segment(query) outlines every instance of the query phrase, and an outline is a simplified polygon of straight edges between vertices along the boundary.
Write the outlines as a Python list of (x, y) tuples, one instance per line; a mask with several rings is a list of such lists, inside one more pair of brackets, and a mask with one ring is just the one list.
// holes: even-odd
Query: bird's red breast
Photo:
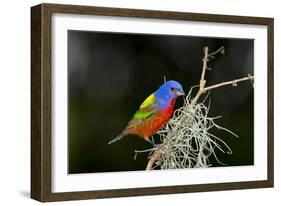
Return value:
[(128, 134), (134, 134), (144, 138), (145, 139), (147, 139), (152, 135), (158, 131), (168, 122), (172, 115), (174, 110), (175, 102), (176, 98), (175, 98), (171, 100), (167, 108), (161, 110), (157, 112), (150, 117), (136, 125), (128, 130), (127, 131)]

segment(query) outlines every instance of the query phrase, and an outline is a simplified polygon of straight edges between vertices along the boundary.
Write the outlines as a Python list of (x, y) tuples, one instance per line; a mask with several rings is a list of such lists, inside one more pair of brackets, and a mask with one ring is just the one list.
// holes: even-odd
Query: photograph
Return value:
[(168, 11), (125, 8), (113, 8), (80, 5), (40, 4), (31, 8), (31, 191), (31, 197), (42, 202), (169, 194), (215, 191), (274, 187), (274, 121), (273, 114), (274, 92), (273, 72), (274, 18)]
[(68, 170), (69, 174), (141, 171), (150, 170), (160, 170), (187, 169), (217, 167), (244, 166), (254, 165), (254, 39), (244, 38), (203, 37), (199, 36), (92, 31), (82, 30), (67, 30), (67, 96)]

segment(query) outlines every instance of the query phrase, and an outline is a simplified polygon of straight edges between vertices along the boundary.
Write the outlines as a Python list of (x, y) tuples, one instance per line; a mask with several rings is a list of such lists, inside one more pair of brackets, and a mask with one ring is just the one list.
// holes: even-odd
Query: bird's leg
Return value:
[(155, 143), (154, 138), (152, 134), (151, 138), (151, 142), (152, 141), (154, 145)]
[(163, 144), (162, 143), (158, 144), (155, 143), (153, 138), (151, 139), (153, 140), (151, 140), (147, 138), (146, 141), (150, 143), (154, 148), (160, 148)]
[(148, 138), (145, 140), (148, 142), (155, 148), (159, 147), (161, 144), (157, 144), (155, 143), (153, 137), (152, 140)]
[(154, 141), (153, 141), (148, 138), (144, 139), (152, 145), (155, 146), (155, 145)]

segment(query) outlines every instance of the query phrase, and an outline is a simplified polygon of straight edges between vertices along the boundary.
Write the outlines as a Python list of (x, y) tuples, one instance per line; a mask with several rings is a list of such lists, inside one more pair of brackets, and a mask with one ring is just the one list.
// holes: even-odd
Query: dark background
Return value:
[[(163, 82), (164, 75), (167, 80), (175, 80), (181, 83), (187, 93), (191, 86), (198, 85), (201, 73), (203, 52), (203, 47), (208, 46), (211, 52), (217, 49), (221, 46), (225, 46), (226, 55), (218, 55), (216, 59), (208, 62), (212, 69), (206, 73), (207, 85), (244, 77), (249, 73), (253, 74), (254, 40), (246, 39), (229, 39), (183, 36), (115, 33), (75, 31), (69, 30), (68, 35), (68, 116), (69, 152), (68, 157), (69, 173), (81, 173), (100, 172), (144, 170), (147, 162), (147, 154), (139, 154), (134, 161), (134, 150), (150, 149), (151, 145), (139, 137), (130, 135), (120, 141), (110, 145), (106, 143), (123, 131), (126, 125), (145, 98), (157, 89)], [(229, 166), (246, 165), (252, 165), (254, 160), (253, 151), (254, 140), (253, 133), (253, 88), (249, 81), (240, 83), (237, 87), (228, 86), (216, 89), (211, 91), (211, 116), (223, 116), (216, 122), (237, 134), (239, 139), (224, 131), (213, 131), (232, 148), (234, 154), (230, 155), (217, 151), (217, 155), (221, 161)], [(180, 107), (183, 103), (182, 99), (178, 99), (175, 107)], [(214, 166), (221, 166), (212, 158), (210, 163)]]

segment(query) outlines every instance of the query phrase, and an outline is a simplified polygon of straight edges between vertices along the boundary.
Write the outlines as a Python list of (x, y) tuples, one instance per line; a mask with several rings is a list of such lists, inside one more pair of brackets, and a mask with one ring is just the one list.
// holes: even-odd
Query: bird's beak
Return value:
[(175, 94), (178, 96), (184, 96), (185, 94), (186, 93), (182, 90), (175, 90)]

